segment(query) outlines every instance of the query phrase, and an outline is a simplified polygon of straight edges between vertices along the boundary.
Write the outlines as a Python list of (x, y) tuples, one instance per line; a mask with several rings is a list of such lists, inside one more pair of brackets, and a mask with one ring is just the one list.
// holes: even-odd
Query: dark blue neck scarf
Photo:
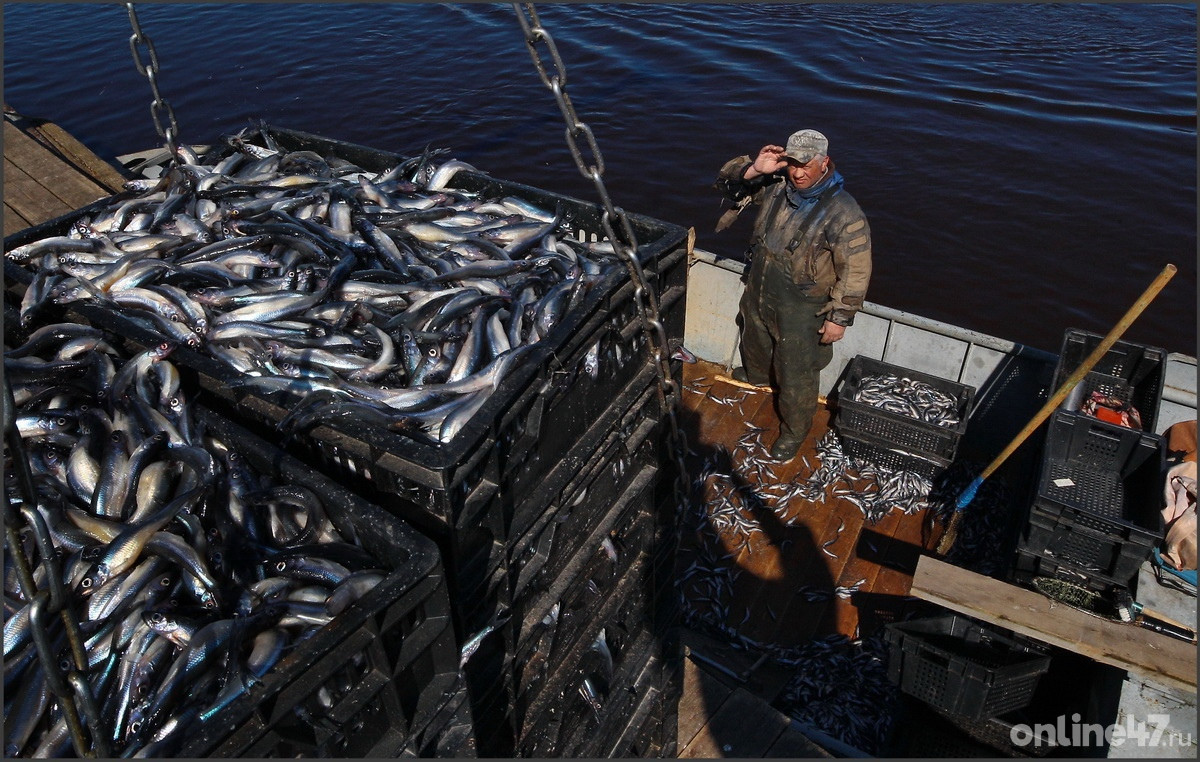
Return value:
[(794, 207), (815, 204), (822, 193), (831, 188), (841, 188), (844, 183), (844, 177), (834, 168), (824, 179), (808, 189), (796, 189), (786, 177), (784, 178), (787, 201)]

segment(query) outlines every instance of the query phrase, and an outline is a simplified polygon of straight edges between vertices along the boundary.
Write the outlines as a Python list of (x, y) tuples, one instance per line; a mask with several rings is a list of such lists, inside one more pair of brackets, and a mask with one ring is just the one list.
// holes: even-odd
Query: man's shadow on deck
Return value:
[[(773, 510), (760, 492), (771, 484), (755, 484), (740, 473), (729, 450), (699, 442), (700, 420), (696, 412), (680, 406), (677, 420), (689, 443), (689, 502), (679, 515), (679, 543), (676, 574), (683, 577), (677, 593), (684, 609), (681, 618), (684, 627), (705, 637), (692, 647), (693, 658), (718, 679), (699, 681), (699, 701), (710, 753), (717, 756), (752, 757), (765, 755), (774, 739), (769, 739), (766, 718), (752, 719), (731, 709), (730, 694), (740, 687), (754, 694), (756, 685), (753, 675), (767, 657), (782, 655), (808, 642), (833, 603), (835, 583), (812, 531), (801, 521), (790, 524)], [(721, 511), (711, 511), (709, 501), (718, 496), (727, 496), (762, 535), (749, 555), (730, 541), (731, 531), (717, 520)], [(680, 750), (687, 745), (701, 728), (681, 727)], [(801, 638), (778, 638), (793, 622), (807, 633)], [(829, 591), (825, 601), (806, 601), (801, 590)], [(774, 472), (785, 464), (770, 460), (765, 447), (750, 457), (766, 459)], [(762, 563), (753, 553), (774, 553), (774, 558)], [(805, 510), (796, 496), (789, 513)], [(804, 756), (803, 749), (789, 749), (789, 756)], [(700, 722), (698, 718), (682, 717), (681, 721)]]

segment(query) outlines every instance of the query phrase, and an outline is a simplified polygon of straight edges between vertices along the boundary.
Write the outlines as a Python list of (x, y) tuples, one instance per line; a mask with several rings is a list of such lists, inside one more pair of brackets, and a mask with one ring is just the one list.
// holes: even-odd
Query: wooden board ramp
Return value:
[(6, 237), (25, 228), (38, 225), (120, 191), (125, 178), (118, 170), (97, 156), (59, 126), (50, 122), (22, 116), (6, 105), (3, 129), (4, 161), (4, 233)]
[(922, 556), (911, 583), (911, 594), (951, 610), (1125, 670), (1146, 680), (1196, 693), (1197, 646), (1132, 624), (1111, 621), (1083, 612), (1038, 593), (960, 568), (929, 556)]

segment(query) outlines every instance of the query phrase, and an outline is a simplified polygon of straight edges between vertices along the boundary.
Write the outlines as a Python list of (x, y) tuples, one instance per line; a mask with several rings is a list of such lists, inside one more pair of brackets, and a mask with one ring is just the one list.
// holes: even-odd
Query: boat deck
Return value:
[[(908, 595), (921, 549), (936, 545), (938, 535), (928, 536), (924, 512), (907, 515), (896, 509), (872, 525), (853, 501), (832, 494), (824, 501), (810, 502), (789, 492), (818, 468), (817, 444), (830, 428), (831, 409), (822, 403), (807, 439), (791, 462), (771, 461), (768, 450), (778, 433), (778, 421), (770, 390), (749, 388), (728, 378), (722, 366), (702, 361), (684, 365), (680, 425), (688, 435), (690, 477), (704, 481), (706, 505), (728, 505), (723, 498), (737, 492), (740, 520), (730, 515), (734, 509), (710, 510), (708, 518), (684, 523), (677, 564), (687, 611), (707, 625), (688, 629), (685, 639), (696, 676), (685, 689), (679, 716), (679, 756), (772, 756), (780, 726), (757, 717), (790, 719), (767, 705), (777, 700), (793, 674), (762, 653), (785, 657), (815, 640), (840, 635), (852, 640), (871, 634), (918, 603)], [(755, 703), (759, 709), (723, 735), (734, 740), (714, 746), (728, 702)], [(701, 681), (716, 680), (726, 686), (717, 704), (699, 688)], [(732, 581), (728, 588), (714, 583), (714, 577)], [(736, 648), (730, 641), (745, 643), (750, 649)]]

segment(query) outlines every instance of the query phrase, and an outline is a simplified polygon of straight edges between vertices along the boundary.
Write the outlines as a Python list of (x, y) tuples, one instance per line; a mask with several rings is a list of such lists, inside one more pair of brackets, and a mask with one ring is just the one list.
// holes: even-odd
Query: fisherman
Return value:
[(716, 186), (735, 206), (718, 222), (717, 231), (725, 229), (749, 202), (760, 206), (747, 255), (751, 265), (740, 305), (742, 366), (732, 372), (736, 380), (758, 386), (776, 385), (780, 433), (771, 450), (772, 458), (790, 461), (810, 431), (819, 393), (819, 372), (832, 360), (832, 343), (841, 339), (865, 299), (872, 267), (870, 229), (861, 207), (843, 187), (844, 180), (828, 153), (828, 138), (813, 129), (792, 133), (785, 146), (765, 145), (753, 160), (747, 155), (730, 160), (720, 170)]

